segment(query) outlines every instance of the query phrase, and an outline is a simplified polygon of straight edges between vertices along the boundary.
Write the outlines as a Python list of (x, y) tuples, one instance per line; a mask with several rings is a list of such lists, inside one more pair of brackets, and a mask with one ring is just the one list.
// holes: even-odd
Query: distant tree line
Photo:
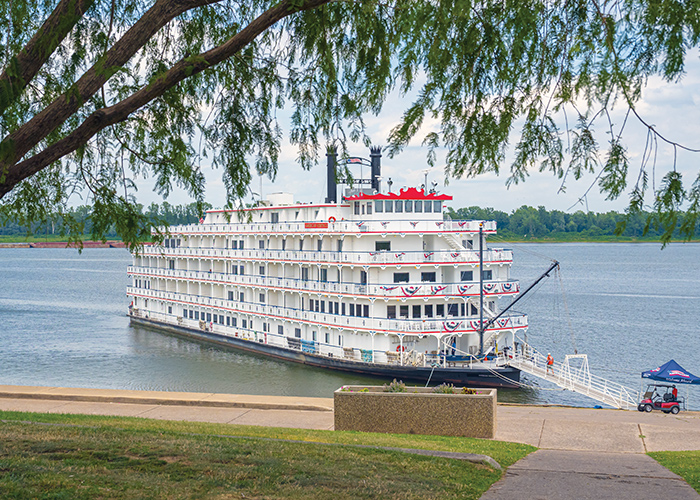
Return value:
[[(60, 235), (64, 220), (71, 220), (83, 225), (83, 235), (90, 235), (93, 231), (93, 223), (91, 215), (92, 208), (87, 206), (79, 206), (68, 210), (67, 214), (56, 214), (44, 223), (29, 227), (24, 226), (13, 221), (0, 221), (0, 235), (12, 235), (25, 236), (29, 234), (38, 236), (47, 235)], [(196, 203), (184, 205), (172, 205), (167, 202), (161, 204), (153, 203), (146, 209), (141, 205), (137, 205), (138, 210), (152, 221), (155, 226), (186, 224), (196, 223), (203, 216), (203, 212), (198, 209)], [(107, 237), (117, 237), (117, 232), (113, 226), (107, 233)], [(204, 203), (204, 211), (212, 208), (211, 204)]]
[[(509, 213), (489, 208), (482, 208), (473, 206), (454, 210), (448, 207), (447, 214), (451, 219), (460, 219), (493, 220), (497, 222), (498, 233), (502, 238), (571, 240), (584, 239), (613, 239), (617, 237), (640, 239), (659, 240), (664, 230), (655, 226), (653, 214), (643, 211), (631, 214), (613, 212), (599, 213), (579, 211), (571, 213), (555, 210), (548, 211), (542, 206), (535, 208), (528, 206), (523, 206)], [(694, 236), (700, 235), (700, 224), (696, 224)], [(619, 226), (620, 234), (615, 233)], [(678, 236), (677, 230), (674, 236)]]
[[(509, 213), (491, 208), (482, 208), (473, 206), (457, 209), (447, 208), (447, 214), (449, 218), (461, 220), (493, 220), (497, 222), (499, 235), (504, 238), (527, 239), (554, 239), (562, 241), (588, 239), (614, 239), (618, 237), (639, 239), (658, 240), (663, 231), (648, 223), (651, 213), (643, 212), (629, 215), (613, 211), (604, 213), (578, 211), (571, 213), (555, 210), (548, 211), (542, 206), (535, 208), (528, 206), (523, 206)], [(172, 205), (167, 202), (161, 204), (153, 203), (146, 208), (138, 204), (138, 208), (155, 226), (197, 223), (203, 214), (194, 203), (183, 205)], [(12, 221), (6, 221), (0, 228), (0, 235), (60, 235), (64, 216), (57, 214), (44, 223), (29, 228)], [(90, 208), (85, 206), (69, 209), (69, 217), (83, 225), (83, 235), (90, 235), (93, 229)], [(117, 237), (116, 229), (112, 228), (107, 232), (107, 237)], [(624, 230), (618, 235), (615, 230), (624, 223)], [(210, 210), (212, 205), (204, 203), (204, 210)], [(695, 230), (695, 235), (700, 234), (700, 223)]]

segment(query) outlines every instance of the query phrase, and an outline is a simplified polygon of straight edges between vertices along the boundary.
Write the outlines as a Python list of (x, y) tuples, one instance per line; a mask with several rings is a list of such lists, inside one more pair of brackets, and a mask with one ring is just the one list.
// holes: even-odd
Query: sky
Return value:
[[(550, 173), (533, 171), (524, 183), (506, 187), (508, 167), (512, 155), (506, 159), (500, 176), (484, 174), (475, 178), (452, 179), (445, 185), (444, 150), (433, 168), (428, 173), (428, 183), (438, 182), (438, 191), (455, 197), (448, 205), (455, 209), (470, 206), (491, 207), (508, 213), (524, 205), (572, 212), (579, 210), (598, 212), (623, 211), (629, 203), (628, 191), (613, 201), (606, 200), (595, 185), (595, 174), (588, 174), (578, 181), (568, 180), (565, 192), (560, 191), (561, 181)], [(679, 82), (667, 82), (659, 78), (650, 79), (637, 106), (639, 114), (663, 136), (691, 148), (700, 148), (700, 59), (698, 51), (688, 53), (686, 73)], [(251, 184), (251, 191), (260, 192), (261, 180), (263, 198), (274, 192), (288, 192), (295, 195), (295, 200), (305, 202), (323, 202), (326, 194), (325, 157), (321, 157), (318, 165), (306, 172), (296, 163), (297, 149), (290, 144), (286, 130), (275, 182), (255, 176)], [(393, 179), (393, 191), (405, 186), (420, 186), (425, 178), (427, 150), (420, 145), (421, 134), (395, 158), (382, 157), (382, 177)], [(389, 132), (399, 121), (402, 111), (409, 106), (410, 100), (393, 92), (379, 116), (366, 116), (367, 132), (374, 145), (385, 146)], [(630, 163), (630, 179), (637, 179), (648, 131), (633, 117), (629, 117), (623, 137)], [(205, 158), (201, 164), (207, 180), (206, 200), (218, 209), (226, 203), (226, 194), (219, 170), (212, 169)], [(649, 181), (657, 187), (664, 174), (673, 167), (674, 149), (659, 142), (656, 164)], [(696, 177), (700, 163), (700, 153), (679, 152), (676, 165), (688, 187)], [(162, 201), (145, 179), (138, 182), (137, 200), (144, 205)], [(185, 193), (176, 189), (167, 200), (170, 204), (184, 204), (192, 201)], [(350, 155), (369, 158), (369, 151), (361, 144), (349, 144)], [(623, 122), (625, 110), (621, 108), (612, 111), (613, 122), (618, 126)], [(602, 151), (609, 138), (601, 131), (597, 137)], [(427, 123), (420, 134), (428, 132), (432, 124)], [(652, 205), (653, 197), (647, 196), (646, 203)], [(363, 168), (364, 175), (369, 176), (369, 168)], [(597, 127), (603, 129), (602, 120)], [(356, 177), (360, 171), (352, 171)]]

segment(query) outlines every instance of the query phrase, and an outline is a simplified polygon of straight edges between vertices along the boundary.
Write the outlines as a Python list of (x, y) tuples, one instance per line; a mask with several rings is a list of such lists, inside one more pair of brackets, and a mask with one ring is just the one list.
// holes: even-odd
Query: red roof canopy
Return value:
[(365, 200), (369, 199), (376, 200), (452, 200), (454, 197), (444, 194), (431, 193), (425, 194), (425, 190), (412, 187), (405, 189), (401, 189), (399, 193), (393, 193), (393, 192), (385, 194), (379, 193), (373, 195), (369, 195), (364, 193), (345, 198), (347, 201), (360, 200)]

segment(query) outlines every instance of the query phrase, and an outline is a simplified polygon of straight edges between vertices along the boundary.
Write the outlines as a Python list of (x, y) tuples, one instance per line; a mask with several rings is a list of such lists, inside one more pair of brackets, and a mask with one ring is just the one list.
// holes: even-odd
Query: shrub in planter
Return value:
[(493, 438), (496, 430), (496, 409), (497, 391), (493, 389), (478, 389), (456, 388), (450, 385), (445, 385), (434, 388), (408, 387), (398, 382), (383, 386), (346, 386), (334, 392), (335, 430), (346, 430), (411, 434), (423, 434)]

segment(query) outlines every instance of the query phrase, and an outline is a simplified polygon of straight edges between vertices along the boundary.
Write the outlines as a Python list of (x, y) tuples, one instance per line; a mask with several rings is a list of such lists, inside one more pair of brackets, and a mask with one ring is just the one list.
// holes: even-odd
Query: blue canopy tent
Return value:
[(700, 378), (692, 374), (686, 370), (676, 362), (673, 360), (670, 361), (661, 366), (651, 370), (646, 371), (641, 374), (642, 378), (649, 378), (653, 380), (675, 383), (692, 384), (700, 385)]
[(651, 380), (682, 384), (688, 384), (685, 401), (686, 405), (689, 398), (689, 385), (700, 385), (700, 378), (687, 371), (674, 360), (670, 360), (670, 361), (654, 369), (643, 372), (641, 373), (642, 379), (646, 378)]

